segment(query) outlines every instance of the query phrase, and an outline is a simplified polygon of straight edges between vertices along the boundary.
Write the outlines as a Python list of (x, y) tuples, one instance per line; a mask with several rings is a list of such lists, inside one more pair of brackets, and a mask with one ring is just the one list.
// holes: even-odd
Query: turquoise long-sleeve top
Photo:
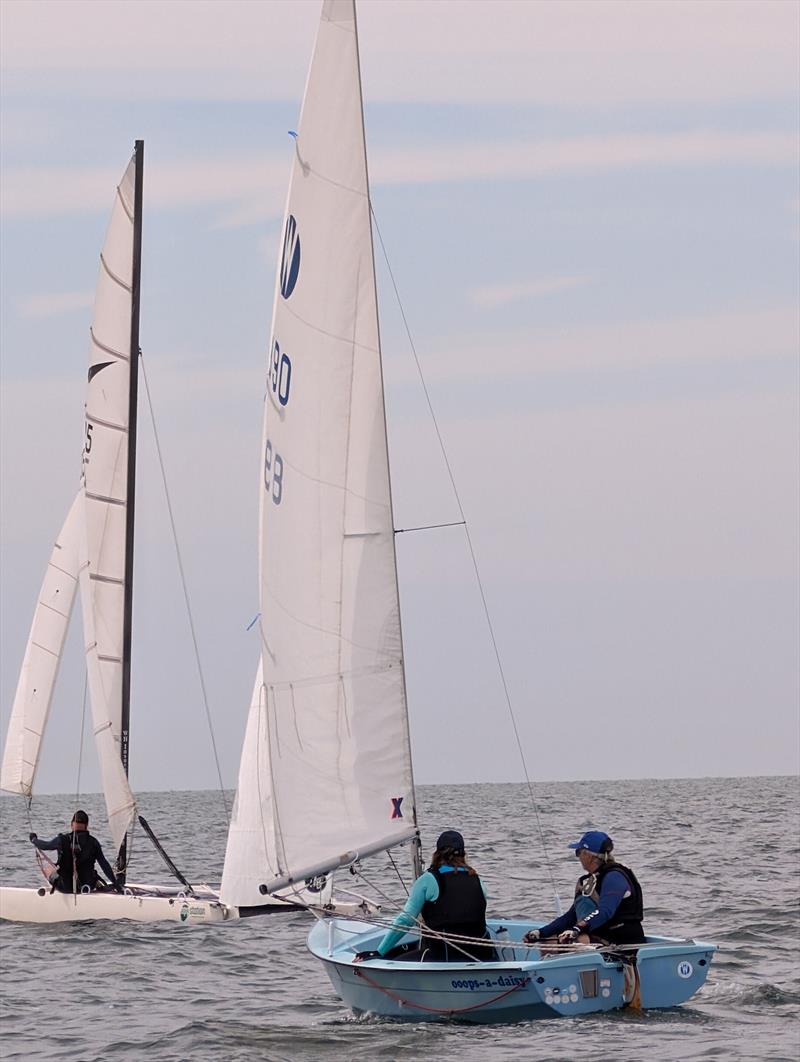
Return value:
[[(439, 886), (434, 874), (426, 871), (413, 883), (406, 903), (402, 911), (395, 918), (390, 929), (386, 932), (377, 949), (381, 956), (385, 955), (400, 941), (407, 931), (417, 925), (417, 920), (426, 902), (435, 902), (439, 897)], [(438, 868), (440, 873), (467, 872), (465, 868), (445, 865)], [(481, 880), (481, 887), (485, 896), (487, 896), (485, 887)]]

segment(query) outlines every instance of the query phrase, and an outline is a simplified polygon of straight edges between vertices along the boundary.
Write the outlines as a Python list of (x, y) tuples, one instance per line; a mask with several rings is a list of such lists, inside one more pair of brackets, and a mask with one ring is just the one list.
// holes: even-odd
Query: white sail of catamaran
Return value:
[(136, 177), (141, 151), (137, 148), (118, 186), (101, 256), (91, 328), (80, 488), (51, 555), (26, 649), (8, 732), (0, 781), (2, 789), (30, 796), (76, 589), (80, 583), (86, 657), (95, 737), (110, 828), (115, 854), (122, 847), (137, 806), (127, 781), (128, 728), (130, 672), (124, 665), (126, 636), (130, 640), (131, 581), (126, 578), (126, 560), (132, 548), (134, 493), (131, 435), (131, 383), (137, 360), (130, 357), (132, 338), (138, 354), (138, 308), (134, 307), (134, 292), (138, 303), (138, 261), (133, 249), (137, 230)]
[[(79, 590), (94, 736), (110, 832), (119, 873), (123, 878), (127, 868), (126, 837), (136, 815), (136, 802), (128, 782), (136, 445), (143, 168), (143, 143), (137, 140), (134, 154), (119, 183), (101, 255), (90, 335), (83, 449), (79, 489), (53, 550), (37, 604), (10, 720), (0, 777), (0, 788), (31, 799), (42, 742), (75, 595)], [(51, 891), (48, 887), (30, 888), (0, 887), (0, 917), (11, 920), (47, 922), (100, 918), (195, 922), (222, 920), (231, 916), (207, 887), (184, 895), (180, 887), (129, 884), (125, 894), (95, 892), (75, 895)]]
[(8, 727), (0, 775), (0, 789), (29, 798), (33, 793), (42, 740), (47, 724), (54, 690), (79, 579), (79, 559), (81, 552), (83, 499), (80, 491), (72, 504), (52, 551), (38, 599), (26, 647)]
[(122, 848), (135, 811), (135, 801), (128, 785), (131, 629), (132, 619), (137, 382), (138, 378), (141, 211), (141, 151), (137, 149), (119, 185), (101, 255), (90, 336), (82, 474), (85, 538), (80, 577), (86, 658), (93, 722), (109, 824), (116, 850)]

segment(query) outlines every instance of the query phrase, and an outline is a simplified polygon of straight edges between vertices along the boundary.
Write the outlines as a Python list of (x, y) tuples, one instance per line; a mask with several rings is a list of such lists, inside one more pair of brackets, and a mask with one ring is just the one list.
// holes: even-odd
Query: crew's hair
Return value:
[(89, 820), (88, 814), (84, 810), (80, 809), (74, 813), (71, 821), (83, 825), (88, 826)]
[(464, 867), (470, 875), (476, 875), (476, 870), (467, 863), (464, 852), (457, 852), (449, 847), (444, 849), (437, 849), (434, 854), (431, 863), (430, 870), (436, 870), (445, 865), (455, 867)]

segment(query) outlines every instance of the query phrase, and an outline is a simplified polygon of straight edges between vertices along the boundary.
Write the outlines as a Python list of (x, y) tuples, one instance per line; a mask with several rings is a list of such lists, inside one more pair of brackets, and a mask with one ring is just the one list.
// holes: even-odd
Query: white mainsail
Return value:
[(345, 863), (352, 852), (367, 854), (410, 839), (416, 832), (399, 610), (354, 0), (325, 0), (298, 130), (276, 284), (265, 405), (260, 515), (260, 568), (263, 687), (251, 706), (239, 783), (238, 808), (253, 807), (253, 784), (260, 785), (259, 814), (274, 825), (274, 852), (248, 844), (246, 830), (231, 830), (221, 891), (223, 902), (240, 905), (261, 903), (260, 883), (272, 890)]
[(121, 759), (122, 743), (128, 741), (122, 726), (123, 649), (124, 631), (130, 375), (131, 340), (136, 155), (134, 155), (119, 185), (100, 260), (90, 341), (83, 471), (86, 534), (81, 569), (81, 589), (88, 674), (95, 735), (111, 833), (118, 848), (121, 844), (136, 807)]
[(0, 789), (31, 797), (37, 768), (42, 739), (47, 722), (78, 581), (80, 548), (82, 534), (83, 500), (80, 491), (72, 504), (64, 524), (53, 548), (40, 592), (25, 652), (8, 728), (0, 776)]

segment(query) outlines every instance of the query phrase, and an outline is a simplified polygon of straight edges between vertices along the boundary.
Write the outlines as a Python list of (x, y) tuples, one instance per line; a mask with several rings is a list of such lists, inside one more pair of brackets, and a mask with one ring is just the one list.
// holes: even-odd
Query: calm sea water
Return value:
[[(536, 787), (555, 878), (563, 898), (570, 896), (578, 866), (564, 846), (588, 827), (604, 828), (614, 837), (619, 858), (636, 869), (644, 888), (649, 929), (698, 936), (720, 944), (706, 987), (687, 1006), (671, 1011), (590, 1016), (494, 1027), (393, 1023), (350, 1016), (334, 994), (323, 970), (304, 948), (311, 916), (289, 912), (212, 927), (102, 922), (53, 926), (1, 924), (2, 1060), (93, 1062), (206, 1062), (277, 1062), (342, 1058), (356, 1060), (456, 1057), (460, 1060), (570, 1060), (592, 1056), (628, 1060), (752, 1059), (797, 1062), (800, 1052), (799, 785), (793, 778), (555, 783)], [(546, 916), (553, 911), (553, 897), (527, 790), (523, 785), (420, 786), (423, 839), (428, 850), (441, 828), (456, 827), (466, 834), (469, 856), (487, 884), (493, 914)], [(140, 807), (189, 880), (219, 880), (224, 852), (225, 822), (219, 793), (144, 793)], [(31, 827), (21, 801), (2, 798), (1, 881), (8, 884), (39, 884), (28, 833)], [(74, 804), (70, 798), (42, 797), (33, 804), (32, 829), (47, 837), (64, 828)], [(134, 879), (166, 880), (166, 873), (146, 839), (136, 837)], [(368, 875), (398, 899), (403, 891), (381, 856), (364, 866)], [(99, 797), (85, 797), (81, 803), (102, 822)]]

